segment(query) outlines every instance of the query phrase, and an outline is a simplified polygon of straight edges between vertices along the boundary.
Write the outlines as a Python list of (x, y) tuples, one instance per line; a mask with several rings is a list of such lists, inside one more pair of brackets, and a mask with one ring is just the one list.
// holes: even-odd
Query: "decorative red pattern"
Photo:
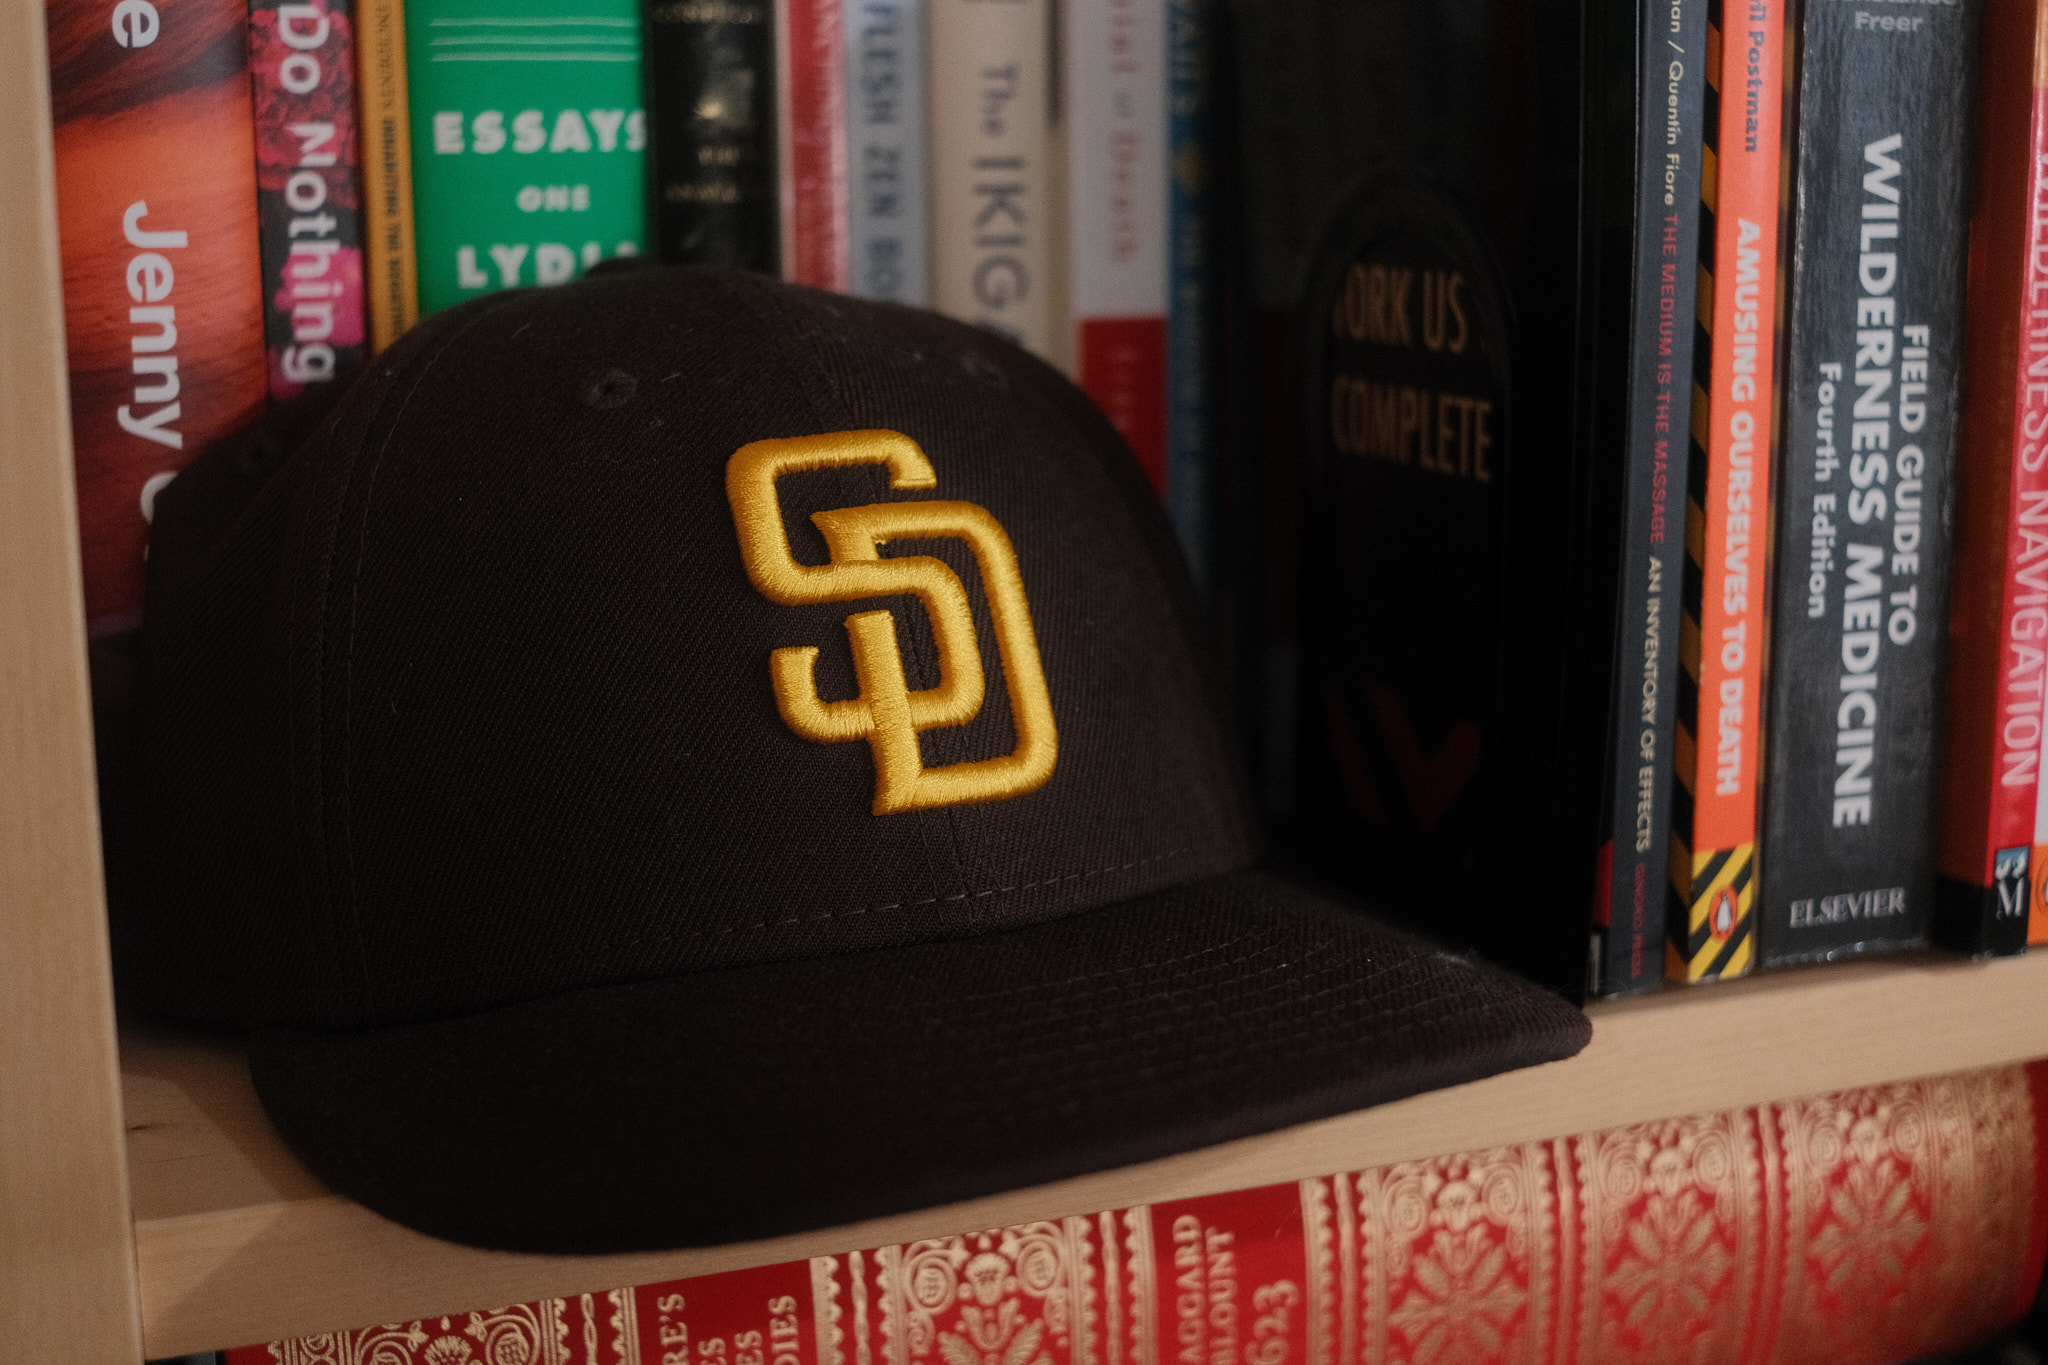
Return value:
[(726, 1274), (236, 1349), (228, 1365), (1484, 1365), (1686, 1361), (1798, 1365), (1868, 1365), (1972, 1346), (2016, 1320), (2032, 1297), (2048, 1242), (2048, 1064), (2039, 1063), (1627, 1127), (1160, 1205), (1134, 1207)]

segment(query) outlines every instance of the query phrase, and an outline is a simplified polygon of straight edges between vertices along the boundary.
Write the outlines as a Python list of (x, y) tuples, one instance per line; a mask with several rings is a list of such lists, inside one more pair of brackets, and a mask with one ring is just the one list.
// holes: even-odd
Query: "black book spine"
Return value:
[(1684, 562), (1682, 489), (1686, 486), (1698, 243), (1707, 0), (1638, 0), (1633, 228), (1633, 270), (1627, 345), (1627, 425), (1623, 440), (1623, 499), (1612, 719), (1607, 897), (1594, 932), (1598, 993), (1615, 994), (1652, 987), (1662, 981), (1680, 606)]
[(1936, 798), (1962, 344), (1971, 119), (1980, 3), (1860, 7), (1845, 0), (1808, 0), (1802, 25), (1790, 330), (1768, 715), (1760, 935), (1767, 966), (1925, 943), (1934, 911)]
[(1939, 945), (1977, 957), (2014, 956), (2027, 950), (2030, 846), (2022, 845), (1996, 850), (1992, 885), (1983, 887), (1944, 875), (1937, 884), (1937, 914), (1933, 937)]
[(657, 255), (666, 261), (733, 265), (773, 274), (778, 271), (779, 243), (776, 195), (771, 0), (651, 0), (646, 9), (647, 94), (650, 117), (650, 228)]

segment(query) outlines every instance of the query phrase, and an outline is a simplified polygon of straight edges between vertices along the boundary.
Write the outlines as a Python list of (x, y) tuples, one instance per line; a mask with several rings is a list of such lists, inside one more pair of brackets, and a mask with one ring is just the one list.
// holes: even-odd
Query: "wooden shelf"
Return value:
[(1594, 1006), (1594, 1040), (1578, 1058), (1158, 1161), (950, 1206), (765, 1241), (677, 1252), (597, 1257), (520, 1256), (454, 1246), (404, 1229), (324, 1190), (283, 1147), (256, 1102), (241, 1054), (229, 1038), (130, 1025), (121, 1034), (121, 1063), (144, 1338), (149, 1355), (160, 1356), (721, 1271), (1031, 1220), (1206, 1194), (1450, 1152), (2048, 1056), (2048, 954), (1981, 965), (1939, 956), (1814, 969)]

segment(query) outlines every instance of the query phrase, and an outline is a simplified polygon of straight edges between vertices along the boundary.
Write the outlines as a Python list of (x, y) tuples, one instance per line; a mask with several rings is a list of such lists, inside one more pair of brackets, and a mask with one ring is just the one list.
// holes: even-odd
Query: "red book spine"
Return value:
[(949, 1236), (748, 1270), (242, 1348), (228, 1353), (228, 1365), (465, 1365), (514, 1360), (586, 1365), (1444, 1365), (1672, 1360), (1870, 1365), (1978, 1345), (2019, 1319), (2032, 1299), (2048, 1240), (2048, 1063), (1871, 1088), (1411, 1162), (1251, 1190)]
[(45, 8), (50, 37), (55, 171), (86, 611), (95, 637), (130, 627), (139, 619), (147, 522), (155, 491), (211, 441), (261, 415), (266, 389), (253, 165), (255, 158), (244, 0), (124, 0), (116, 5), (51, 0)]
[(1084, 318), (1077, 327), (1076, 379), (1133, 449), (1161, 497), (1167, 494), (1166, 404), (1166, 321), (1164, 317)]
[(780, 0), (776, 8), (778, 168), (781, 209), (781, 256), (785, 280), (843, 292), (850, 284), (849, 212), (842, 14), (842, 0)]
[(1957, 459), (1957, 506), (1940, 838), (1940, 938), (1969, 952), (2017, 952), (2024, 946), (2041, 759), (2048, 620), (2048, 382), (2035, 370), (2048, 353), (2048, 256), (2048, 96), (2041, 66), (2048, 61), (2048, 9), (2037, 0), (1991, 0), (1985, 7), (1967, 313), (1970, 371), (1985, 381), (1966, 384)]
[(366, 356), (359, 152), (355, 106), (355, 29), (348, 0), (248, 0), (249, 44), (255, 118), (256, 168), (269, 393), (273, 401), (286, 401), (344, 375)]

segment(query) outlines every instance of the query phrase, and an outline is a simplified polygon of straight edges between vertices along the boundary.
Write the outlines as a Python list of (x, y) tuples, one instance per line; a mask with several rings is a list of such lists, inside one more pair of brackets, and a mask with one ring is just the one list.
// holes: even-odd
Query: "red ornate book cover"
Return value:
[(1756, 1362), (1763, 1365), (1875, 1365), (1983, 1342), (2020, 1318), (2035, 1293), (2048, 1236), (2048, 1063), (1852, 1091), (1395, 1165), (1187, 1201), (1116, 1210), (755, 1269), (234, 1349), (228, 1365), (1487, 1365), (1512, 1362)]

